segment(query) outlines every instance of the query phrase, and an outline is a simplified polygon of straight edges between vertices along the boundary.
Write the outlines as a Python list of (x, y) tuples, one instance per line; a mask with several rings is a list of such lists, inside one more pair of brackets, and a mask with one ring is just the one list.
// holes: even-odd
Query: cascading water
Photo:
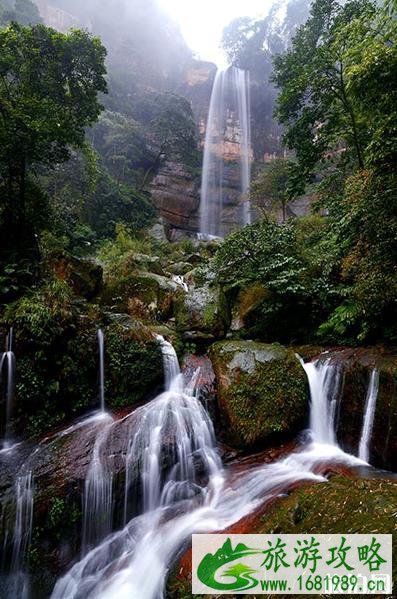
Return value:
[(371, 374), (366, 400), (364, 412), (364, 418), (362, 431), (359, 446), (359, 458), (366, 462), (369, 462), (370, 452), (370, 445), (374, 421), (377, 397), (378, 396), (379, 380), (379, 371), (375, 368)]
[(250, 97), (250, 88), (249, 73), (235, 67), (230, 67), (225, 70), (218, 70), (215, 79), (212, 92), (205, 139), (202, 178), (200, 213), (200, 238), (207, 239), (214, 237), (223, 237), (226, 231), (223, 219), (223, 209), (226, 204), (231, 204), (225, 193), (227, 178), (225, 166), (225, 149), (231, 121), (234, 117), (239, 130), (240, 180), (239, 189), (242, 201), (240, 209), (235, 219), (234, 225), (244, 226), (250, 223), (250, 207), (248, 199), (243, 196), (248, 193), (250, 185), (251, 169)]
[(105, 383), (104, 376), (105, 378), (104, 369), (104, 334), (102, 330), (103, 329), (99, 329), (97, 334), (98, 338), (99, 362), (99, 381), (100, 403), (100, 408), (101, 412), (105, 413)]
[(332, 445), (337, 446), (335, 424), (342, 375), (340, 366), (332, 363), (330, 359), (321, 360), (305, 363), (301, 361), (302, 365), (306, 372), (309, 382), (311, 399), (310, 420), (310, 428), (313, 440), (315, 443)]
[(109, 471), (104, 454), (107, 440), (114, 422), (113, 417), (105, 413), (103, 417), (105, 423), (104, 427), (97, 435), (89, 468), (86, 476), (83, 501), (83, 530), (82, 555), (86, 554), (88, 550), (97, 544), (111, 532), (112, 528), (113, 504), (113, 480), (111, 471)]
[(5, 407), (3, 433), (3, 439), (2, 443), (3, 449), (9, 449), (11, 444), (11, 422), (13, 405), (15, 390), (15, 369), (16, 365), (15, 356), (13, 350), (13, 329), (11, 328), (8, 335), (6, 345), (6, 351), (0, 355), (0, 389), (3, 385), (3, 380), (5, 380)]
[[(248, 472), (243, 472), (231, 479), (217, 455), (212, 425), (206, 412), (194, 396), (194, 383), (184, 388), (175, 351), (170, 344), (160, 339), (163, 351), (166, 383), (166, 391), (147, 405), (135, 411), (134, 427), (126, 457), (125, 518), (126, 525), (123, 529), (110, 535), (71, 569), (56, 585), (53, 594), (53, 599), (158, 599), (162, 597), (168, 571), (178, 552), (192, 533), (223, 530), (254, 510), (269, 499), (276, 497), (298, 481), (318, 482), (326, 479), (315, 473), (316, 469), (333, 461), (355, 465), (363, 463), (330, 444), (329, 428), (334, 421), (334, 415), (328, 414), (330, 420), (325, 432), (319, 429), (318, 412), (324, 410), (324, 398), (333, 383), (338, 386), (336, 374), (325, 376), (320, 367), (314, 371), (310, 368), (312, 396), (311, 409), (311, 421), (314, 427), (313, 440), (324, 437), (326, 444), (315, 441), (302, 451), (294, 453), (279, 462), (255, 468)], [(314, 384), (315, 374), (321, 373), (320, 381)], [(324, 368), (333, 371), (333, 366), (328, 362)]]
[(17, 477), (16, 484), (16, 512), (13, 537), (13, 545), (10, 578), (8, 589), (9, 595), (23, 599), (27, 598), (29, 594), (29, 579), (25, 569), (32, 531), (34, 495), (33, 486), (33, 476), (31, 470), (26, 473)]

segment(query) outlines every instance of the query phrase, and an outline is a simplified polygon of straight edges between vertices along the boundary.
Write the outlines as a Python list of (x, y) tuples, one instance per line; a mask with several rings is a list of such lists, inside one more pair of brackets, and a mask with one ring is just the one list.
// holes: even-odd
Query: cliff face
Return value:
[(186, 168), (183, 164), (174, 162), (164, 162), (149, 186), (156, 207), (159, 214), (169, 226), (171, 230), (171, 236), (175, 236), (174, 229), (189, 232), (198, 232), (200, 196), (199, 192), (200, 178), (197, 173), (193, 173)]

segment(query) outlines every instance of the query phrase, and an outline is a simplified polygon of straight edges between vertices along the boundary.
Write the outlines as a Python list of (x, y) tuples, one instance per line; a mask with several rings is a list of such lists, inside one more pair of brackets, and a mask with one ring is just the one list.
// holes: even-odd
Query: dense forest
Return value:
[[(241, 479), (245, 506), (263, 504), (285, 489), (289, 497), (238, 528), (236, 532), (346, 532), (323, 517), (322, 506), (338, 511), (353, 532), (392, 533), (397, 490), (393, 476), (375, 476), (370, 468), (396, 470), (397, 388), (397, 10), (395, 1), (349, 0), (296, 0), (273, 4), (265, 18), (240, 17), (225, 27), (222, 42), (231, 69), (250, 73), (250, 186), (241, 194), (236, 193), (237, 151), (243, 135), (229, 108), (225, 139), (216, 147), (230, 151), (220, 176), (225, 189), (223, 209), (249, 201), (250, 225), (233, 224), (225, 239), (200, 236), (200, 203), (215, 66), (194, 57), (175, 22), (155, 0), (53, 0), (46, 14), (47, 2), (0, 0), (0, 341), (5, 352), (0, 354), (0, 542), (3, 548), (0, 597), (43, 598), (102, 597), (103, 588), (119, 593), (117, 571), (146, 572), (131, 538), (144, 555), (146, 549), (136, 519), (143, 515), (143, 529), (172, 537), (172, 524), (211, 500), (214, 471), (237, 481), (245, 467), (253, 478)], [(152, 539), (165, 570), (152, 580), (156, 588), (127, 586), (133, 599), (191, 598), (186, 556), (191, 532), (228, 529), (249, 515), (229, 497), (233, 484), (223, 482), (221, 506), (209, 503), (213, 519), (189, 528), (169, 545), (164, 558), (157, 536)], [(279, 486), (265, 487), (255, 468), (274, 464), (298, 447), (302, 429), (311, 431), (313, 442), (336, 450), (309, 467), (298, 459)], [(316, 430), (314, 391), (321, 385), (322, 416), (335, 431), (330, 438)], [(156, 489), (147, 492), (146, 451), (157, 452)], [(70, 18), (70, 27), (52, 27), (49, 18)], [(368, 520), (359, 518), (358, 496), (362, 496)], [(369, 425), (366, 416), (372, 395), (377, 402)], [(157, 446), (150, 433), (155, 429), (163, 435)], [(106, 545), (107, 534), (118, 531), (112, 546)], [(182, 361), (184, 383), (175, 384)], [(301, 487), (317, 475), (318, 486)], [(170, 510), (145, 523), (160, 508)], [(99, 394), (102, 412), (95, 420)]]

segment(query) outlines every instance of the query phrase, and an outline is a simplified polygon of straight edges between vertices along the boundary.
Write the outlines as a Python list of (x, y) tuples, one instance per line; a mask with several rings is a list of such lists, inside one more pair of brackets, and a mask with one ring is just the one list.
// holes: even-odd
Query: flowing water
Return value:
[[(206, 131), (202, 177), (200, 215), (200, 238), (207, 239), (214, 237), (223, 237), (226, 231), (223, 219), (223, 210), (226, 205), (230, 205), (230, 200), (225, 191), (230, 185), (225, 157), (227, 148), (231, 141), (234, 145), (238, 142), (240, 167), (239, 178), (239, 187), (241, 206), (233, 224), (243, 226), (250, 223), (250, 207), (248, 199), (244, 196), (249, 192), (251, 173), (250, 93), (249, 73), (235, 67), (217, 71), (212, 92)], [(239, 132), (238, 139), (231, 139), (233, 126), (237, 126)]]
[(368, 388), (364, 413), (364, 421), (359, 446), (359, 458), (366, 462), (369, 462), (370, 452), (370, 445), (374, 421), (377, 397), (378, 396), (379, 380), (379, 371), (375, 368), (371, 374), (370, 380)]
[(17, 477), (15, 488), (16, 500), (16, 512), (13, 537), (13, 543), (11, 567), (8, 588), (8, 595), (23, 599), (29, 597), (29, 578), (26, 571), (28, 556), (28, 551), (30, 544), (32, 531), (34, 498), (33, 481), (33, 476), (31, 470), (26, 473)]
[[(297, 482), (317, 482), (326, 480), (318, 473), (325, 466), (333, 462), (362, 466), (362, 461), (346, 454), (337, 446), (335, 438), (335, 405), (340, 373), (329, 361), (306, 365), (312, 397), (311, 410), (312, 441), (308, 446), (273, 464), (252, 468), (233, 477), (223, 467), (217, 451), (211, 422), (205, 410), (194, 396), (194, 382), (184, 388), (175, 351), (170, 344), (160, 339), (164, 358), (166, 391), (150, 403), (134, 412), (136, 429), (132, 434), (126, 457), (125, 526), (122, 530), (109, 535), (103, 542), (82, 558), (56, 585), (52, 595), (54, 599), (117, 599), (159, 599), (163, 596), (167, 575), (178, 553), (194, 532), (207, 532), (225, 529), (257, 508), (266, 501), (280, 495)], [(326, 419), (327, 427), (322, 426), (321, 419)]]
[(4, 384), (5, 398), (5, 409), (2, 416), (3, 423), (3, 436), (2, 445), (3, 451), (11, 448), (11, 423), (14, 399), (15, 391), (15, 373), (16, 365), (15, 356), (13, 350), (13, 329), (11, 328), (7, 337), (6, 347), (6, 351), (0, 355), (0, 389), (3, 389)]
[(105, 385), (104, 362), (104, 334), (102, 330), (103, 329), (99, 329), (97, 334), (98, 338), (99, 360), (99, 381), (100, 403), (100, 409), (102, 413), (105, 413)]
[(96, 545), (106, 537), (112, 531), (113, 507), (113, 481), (112, 474), (107, 465), (106, 454), (106, 443), (114, 421), (111, 415), (105, 413), (101, 414), (104, 423), (103, 427), (98, 434), (94, 446), (92, 456), (85, 482), (83, 501), (83, 528), (82, 555), (86, 554), (88, 550)]
[(301, 364), (306, 372), (309, 381), (311, 402), (310, 413), (310, 428), (314, 442), (333, 446), (337, 446), (336, 431), (335, 423), (337, 414), (338, 401), (341, 388), (342, 374), (340, 365), (332, 363), (330, 358)]

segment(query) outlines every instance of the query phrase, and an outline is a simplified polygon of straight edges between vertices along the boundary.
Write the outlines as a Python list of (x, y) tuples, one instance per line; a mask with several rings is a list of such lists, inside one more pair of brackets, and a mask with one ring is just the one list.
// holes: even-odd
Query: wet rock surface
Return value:
[(347, 451), (357, 455), (363, 424), (366, 400), (371, 374), (374, 369), (379, 370), (379, 387), (377, 396), (373, 428), (370, 445), (370, 463), (378, 467), (389, 469), (395, 471), (397, 466), (397, 357), (390, 351), (383, 348), (347, 348), (342, 350), (328, 352), (321, 356), (321, 360), (329, 359), (342, 368), (343, 378), (337, 421), (337, 437), (342, 447)]

